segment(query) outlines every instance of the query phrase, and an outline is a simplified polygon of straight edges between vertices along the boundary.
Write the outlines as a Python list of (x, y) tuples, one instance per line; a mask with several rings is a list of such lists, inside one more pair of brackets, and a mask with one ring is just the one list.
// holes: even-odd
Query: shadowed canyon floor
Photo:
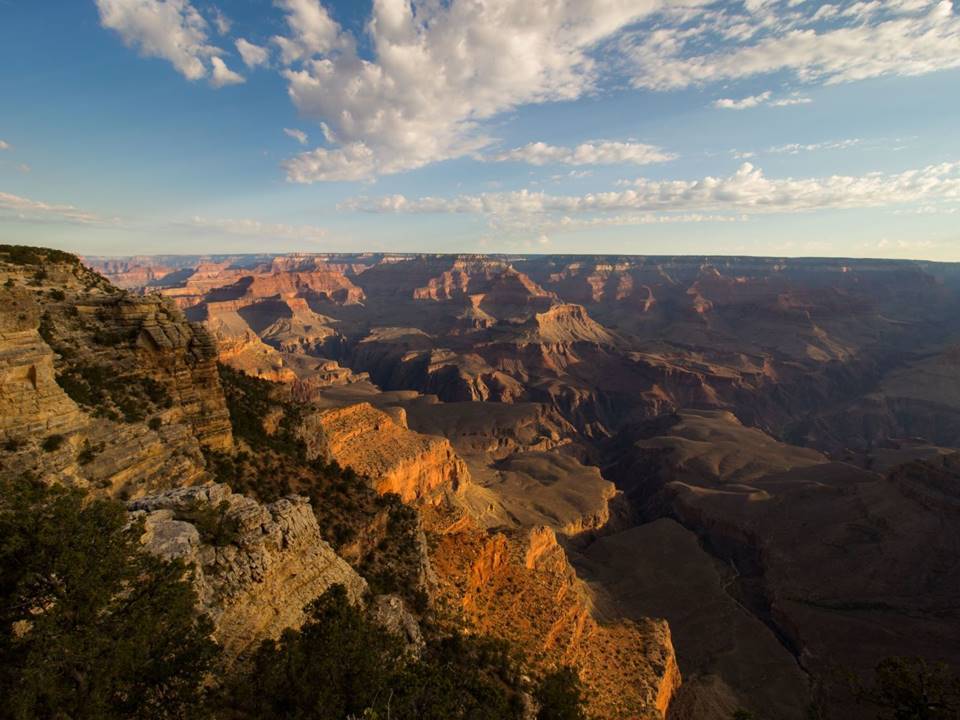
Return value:
[[(150, 517), (151, 543), (174, 555), (200, 559), (205, 578), (221, 577), (202, 587), (238, 654), (253, 641), (299, 623), (300, 606), (278, 611), (287, 600), (301, 605), (338, 577), (354, 589), (401, 590), (444, 620), (518, 643), (539, 669), (574, 664), (591, 692), (591, 708), (599, 717), (727, 720), (740, 708), (767, 720), (805, 718), (812, 704), (824, 702), (836, 717), (871, 718), (838, 681), (842, 670), (865, 675), (885, 656), (915, 655), (960, 666), (960, 320), (960, 265), (909, 262), (659, 257), (361, 255), (85, 258), (92, 270), (50, 263), (42, 275), (32, 266), (0, 263), (0, 294), (7, 308), (0, 330), (3, 471), (26, 471), (131, 500), (131, 508)], [(340, 507), (336, 486), (317, 488), (290, 470), (287, 489), (310, 496), (318, 522), (249, 479), (277, 472), (269, 454), (286, 443), (302, 449), (302, 464), (335, 462), (359, 472), (369, 486)], [(265, 518), (243, 553), (205, 548), (183, 518), (192, 487), (215, 480), (202, 497), (223, 497), (239, 518)], [(411, 539), (409, 552), (378, 549), (390, 528), (400, 524)], [(239, 418), (234, 383), (244, 386), (246, 414)], [(289, 557), (271, 555), (273, 542), (290, 543)], [(45, 451), (38, 442), (54, 435), (62, 444)], [(104, 368), (126, 380), (122, 393)]]

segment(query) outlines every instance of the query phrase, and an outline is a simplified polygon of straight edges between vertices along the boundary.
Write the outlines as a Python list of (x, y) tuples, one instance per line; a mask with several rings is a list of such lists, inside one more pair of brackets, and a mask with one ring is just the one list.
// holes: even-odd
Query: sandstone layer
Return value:
[(402, 409), (392, 415), (365, 403), (324, 411), (317, 418), (324, 435), (329, 458), (370, 478), (380, 493), (397, 493), (404, 501), (425, 500), (445, 490), (455, 491), (469, 481), (469, 473), (465, 464), (456, 454), (446, 439), (417, 433), (408, 429)]

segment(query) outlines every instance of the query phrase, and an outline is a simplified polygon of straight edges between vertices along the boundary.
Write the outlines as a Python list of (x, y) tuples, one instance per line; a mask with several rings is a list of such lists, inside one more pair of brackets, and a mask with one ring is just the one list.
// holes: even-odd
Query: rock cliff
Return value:
[(439, 437), (423, 435), (408, 429), (402, 408), (395, 411), (393, 416), (365, 402), (347, 407), (323, 411), (317, 419), (326, 439), (326, 449), (330, 458), (371, 478), (379, 493), (397, 493), (404, 501), (427, 500), (444, 491), (455, 491), (464, 483), (469, 482), (469, 473), (465, 464), (453, 450), (448, 440)]
[(5, 309), (0, 315), (0, 366), (4, 379), (0, 399), (3, 409), (0, 432), (9, 451), (3, 462), (2, 472), (29, 473), (49, 481), (66, 482), (109, 494), (131, 496), (176, 484), (188, 485), (205, 477), (201, 448), (225, 449), (232, 444), (230, 423), (217, 372), (215, 345), (202, 328), (189, 324), (178, 310), (158, 297), (135, 297), (117, 290), (68, 256), (45, 262), (42, 256), (11, 256), (6, 262), (0, 253), (0, 295)]
[(250, 498), (233, 493), (227, 485), (217, 484), (170, 490), (133, 501), (129, 505), (133, 518), (144, 520), (143, 543), (147, 550), (166, 559), (182, 559), (196, 568), (193, 578), (202, 608), (214, 622), (216, 639), (223, 646), (227, 663), (246, 657), (264, 639), (276, 639), (284, 629), (300, 627), (305, 619), (303, 608), (333, 584), (343, 584), (352, 600), (359, 602), (367, 590), (367, 584), (321, 537), (317, 521), (307, 499), (294, 495), (263, 506)]
[(613, 720), (631, 718), (662, 720), (681, 681), (667, 622), (655, 620), (605, 622), (598, 619), (590, 590), (577, 578), (552, 530), (543, 527), (510, 532), (481, 532), (465, 515), (456, 520), (441, 513), (427, 516), (435, 534), (435, 564), (442, 607), (449, 612), (463, 615), (475, 630), (515, 642), (543, 669), (565, 664), (576, 666), (590, 691), (590, 709), (596, 716)]

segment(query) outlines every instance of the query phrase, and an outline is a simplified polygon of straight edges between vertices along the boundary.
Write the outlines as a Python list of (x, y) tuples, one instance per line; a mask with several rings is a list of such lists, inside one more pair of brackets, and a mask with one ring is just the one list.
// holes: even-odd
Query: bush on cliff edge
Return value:
[(0, 719), (67, 718), (74, 720), (201, 718), (202, 681), (218, 650), (210, 638), (211, 624), (195, 610), (196, 597), (182, 562), (165, 562), (140, 550), (141, 525), (130, 524), (120, 503), (85, 499), (79, 491), (45, 486), (23, 479), (0, 483), (0, 698)]

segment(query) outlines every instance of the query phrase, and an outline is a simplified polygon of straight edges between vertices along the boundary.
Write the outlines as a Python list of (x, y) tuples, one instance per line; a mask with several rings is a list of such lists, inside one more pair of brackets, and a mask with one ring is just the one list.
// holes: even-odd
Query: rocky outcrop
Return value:
[(411, 428), (419, 432), (447, 437), (460, 454), (483, 454), (495, 459), (502, 459), (516, 452), (545, 451), (568, 442), (575, 430), (558, 415), (550, 412), (546, 406), (536, 403), (455, 402), (420, 402), (406, 407)]
[(576, 666), (590, 691), (590, 709), (596, 716), (617, 720), (631, 718), (662, 720), (681, 681), (667, 624), (657, 620), (600, 622), (595, 615), (593, 597), (585, 584), (578, 580), (552, 530), (544, 528), (489, 534), (478, 530), (466, 516), (457, 519), (435, 515), (429, 517), (439, 535), (434, 555), (441, 605), (461, 614), (479, 632), (507, 639), (521, 647), (540, 669), (565, 664)]
[(41, 310), (30, 291), (16, 288), (0, 288), (0, 338), (0, 437), (19, 441), (31, 438), (43, 439), (52, 434), (68, 433), (81, 427), (85, 421), (78, 407), (64, 392), (55, 380), (54, 353), (38, 333)]
[(165, 559), (180, 559), (196, 568), (193, 578), (201, 607), (215, 623), (215, 637), (223, 647), (228, 663), (247, 657), (263, 639), (275, 639), (284, 629), (300, 627), (305, 619), (304, 607), (334, 584), (344, 585), (350, 598), (358, 602), (367, 590), (366, 582), (321, 538), (316, 519), (307, 498), (291, 496), (265, 506), (232, 491), (224, 484), (170, 490), (129, 503), (133, 519), (144, 521), (143, 544), (147, 550)]
[(199, 325), (185, 322), (184, 317), (158, 297), (153, 296), (133, 302), (123, 303), (115, 311), (120, 321), (121, 332), (127, 327), (137, 331), (136, 343), (138, 359), (142, 368), (168, 385), (185, 418), (192, 426), (197, 439), (204, 445), (216, 449), (228, 448), (232, 443), (229, 415), (220, 387), (216, 365), (217, 347), (212, 337)]
[(454, 452), (448, 440), (438, 437), (422, 435), (408, 429), (402, 408), (392, 416), (366, 402), (346, 407), (323, 411), (316, 419), (324, 435), (328, 457), (370, 478), (379, 493), (397, 493), (405, 501), (426, 500), (443, 491), (455, 491), (464, 483), (469, 482), (469, 473), (465, 464)]
[(535, 329), (529, 335), (530, 341), (552, 344), (585, 342), (599, 344), (612, 344), (614, 340), (612, 334), (601, 325), (592, 319), (582, 305), (562, 304), (553, 307), (545, 312), (536, 314), (534, 318)]
[(10, 453), (3, 460), (0, 471), (34, 475), (47, 481), (71, 484), (100, 493), (130, 497), (178, 484), (186, 485), (205, 479), (202, 446), (223, 450), (233, 444), (230, 423), (216, 368), (216, 350), (207, 332), (189, 323), (167, 302), (155, 296), (135, 297), (119, 291), (78, 263), (60, 259), (55, 263), (0, 263), (4, 312), (0, 312), (0, 371), (4, 376), (0, 397), (3, 408), (0, 432)]
[[(508, 263), (490, 258), (457, 258), (436, 276), (429, 279), (424, 286), (415, 288), (412, 296), (416, 300), (451, 301), (467, 302), (472, 308), (480, 310), (486, 316), (501, 319), (511, 319), (528, 316), (534, 310), (550, 305), (552, 295), (523, 273), (518, 271)], [(440, 259), (436, 266), (440, 269), (447, 260)]]
[(373, 601), (371, 609), (373, 618), (390, 633), (402, 639), (409, 654), (418, 658), (424, 646), (423, 634), (418, 620), (407, 608), (402, 598), (393, 594), (377, 596)]

